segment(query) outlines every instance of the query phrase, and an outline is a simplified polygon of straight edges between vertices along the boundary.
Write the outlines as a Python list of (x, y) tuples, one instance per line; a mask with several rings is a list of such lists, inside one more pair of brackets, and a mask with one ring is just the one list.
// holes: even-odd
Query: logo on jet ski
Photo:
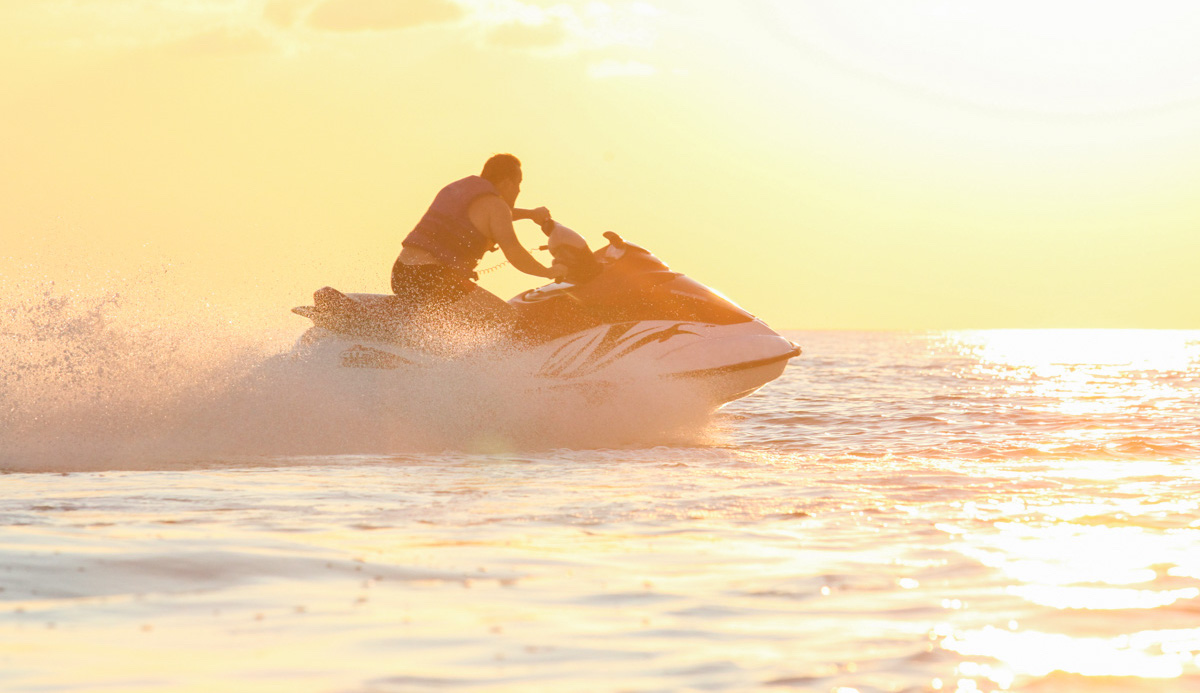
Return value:
[(648, 327), (641, 329), (634, 329), (639, 322), (613, 324), (600, 336), (593, 332), (581, 335), (565, 343), (553, 353), (539, 371), (537, 375), (546, 377), (571, 378), (589, 375), (609, 366), (614, 362), (650, 344), (661, 343), (680, 335), (699, 335), (683, 328), (691, 323), (677, 323), (664, 327)]

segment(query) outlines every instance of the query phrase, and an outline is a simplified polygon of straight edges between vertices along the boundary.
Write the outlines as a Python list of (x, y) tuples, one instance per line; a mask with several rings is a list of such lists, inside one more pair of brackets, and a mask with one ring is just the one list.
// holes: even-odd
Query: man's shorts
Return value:
[(406, 304), (416, 307), (444, 307), (458, 301), (475, 288), (474, 283), (450, 268), (437, 264), (408, 265), (397, 260), (393, 267), (391, 278), (391, 288), (394, 293), (404, 299)]

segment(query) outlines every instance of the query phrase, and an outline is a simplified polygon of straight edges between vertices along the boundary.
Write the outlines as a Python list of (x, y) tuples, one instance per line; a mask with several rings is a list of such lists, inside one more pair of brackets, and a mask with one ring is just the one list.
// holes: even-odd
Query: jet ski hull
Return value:
[[(757, 320), (735, 325), (716, 325), (675, 321), (647, 321), (599, 326), (525, 350), (511, 343), (496, 344), (492, 349), (473, 352), (474, 356), (504, 356), (508, 373), (528, 378), (536, 387), (590, 389), (612, 393), (624, 384), (640, 387), (656, 380), (666, 386), (684, 382), (713, 408), (751, 394), (781, 375), (790, 359), (800, 354), (800, 348)], [(384, 341), (347, 337), (316, 326), (303, 336), (294, 354), (308, 361), (347, 368), (382, 370), (425, 369), (445, 362), (416, 349)]]

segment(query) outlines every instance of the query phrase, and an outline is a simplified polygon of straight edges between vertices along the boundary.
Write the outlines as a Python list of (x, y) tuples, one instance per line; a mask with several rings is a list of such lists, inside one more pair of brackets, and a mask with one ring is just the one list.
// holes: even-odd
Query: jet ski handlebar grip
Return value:
[(606, 231), (602, 235), (615, 247), (622, 250), (626, 248), (626, 243), (617, 233), (610, 231)]

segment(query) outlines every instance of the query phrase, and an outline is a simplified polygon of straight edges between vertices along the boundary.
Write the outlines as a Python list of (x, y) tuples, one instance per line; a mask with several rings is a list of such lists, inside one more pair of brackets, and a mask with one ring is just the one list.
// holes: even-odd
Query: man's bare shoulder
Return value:
[(484, 194), (472, 201), (469, 207), (469, 211), (473, 211), (477, 209), (492, 211), (509, 211), (509, 207), (499, 195), (491, 194)]
[(472, 202), (468, 209), (468, 215), (473, 225), (488, 238), (494, 238), (494, 227), (507, 219), (511, 225), (511, 210), (505, 202), (497, 195), (483, 195)]

